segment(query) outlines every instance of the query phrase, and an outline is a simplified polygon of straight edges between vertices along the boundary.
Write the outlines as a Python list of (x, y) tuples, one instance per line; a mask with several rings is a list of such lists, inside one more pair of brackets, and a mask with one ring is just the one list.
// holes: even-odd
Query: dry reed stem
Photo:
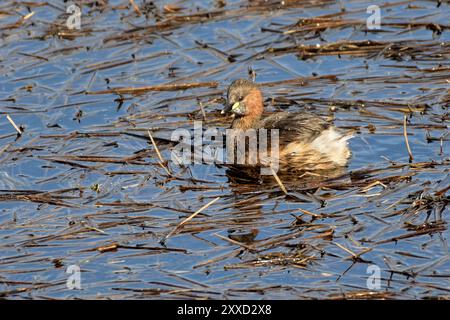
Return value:
[(9, 115), (6, 115), (6, 116), (8, 120), (12, 125), (14, 128), (18, 133), (20, 135), (22, 134), (22, 130), (18, 127)]
[(282, 191), (286, 194), (288, 194), (287, 190), (282, 182), (275, 171), (272, 167), (270, 167), (272, 172), (272, 174), (274, 177), (276, 181), (280, 187)]
[(155, 141), (154, 140), (153, 136), (151, 134), (150, 130), (147, 131), (150, 139), (154, 147), (156, 152), (159, 159), (159, 163), (161, 167), (165, 170), (168, 175), (171, 176), (172, 174), (167, 166), (164, 165), (165, 162), (160, 152), (158, 147), (157, 146)]
[(215, 88), (218, 86), (218, 82), (214, 81), (209, 82), (198, 82), (194, 83), (174, 84), (169, 84), (155, 85), (139, 87), (122, 87), (104, 90), (96, 91), (86, 92), (86, 94), (96, 95), (105, 94), (139, 94), (144, 93), (150, 91), (174, 91), (185, 90), (204, 87)]
[(407, 117), (408, 116), (404, 115), (403, 128), (403, 132), (406, 144), (407, 149), (409, 156), (409, 160), (411, 163), (414, 159), (409, 145), (407, 133)]
[(187, 223), (204, 210), (206, 209), (219, 200), (222, 197), (217, 197), (202, 207), (187, 218), (180, 223), (170, 232), (159, 242), (162, 244), (164, 244), (167, 239), (173, 235), (183, 226)]

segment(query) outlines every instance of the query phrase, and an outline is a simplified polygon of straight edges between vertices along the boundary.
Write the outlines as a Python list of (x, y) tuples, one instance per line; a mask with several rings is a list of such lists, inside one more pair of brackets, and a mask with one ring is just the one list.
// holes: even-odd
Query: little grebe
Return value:
[(263, 110), (263, 96), (256, 83), (243, 79), (233, 81), (227, 92), (227, 106), (221, 113), (230, 112), (235, 116), (230, 129), (279, 129), (279, 169), (282, 173), (291, 172), (323, 170), (333, 170), (344, 167), (351, 155), (347, 141), (352, 136), (342, 132), (324, 119), (311, 113), (303, 112), (299, 113), (283, 112), (278, 112), (269, 116), (262, 118)]

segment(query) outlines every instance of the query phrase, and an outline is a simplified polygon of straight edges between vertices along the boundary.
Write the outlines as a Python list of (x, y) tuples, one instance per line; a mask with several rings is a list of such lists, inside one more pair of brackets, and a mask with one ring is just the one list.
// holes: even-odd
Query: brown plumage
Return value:
[(335, 170), (346, 165), (351, 155), (347, 142), (351, 136), (342, 132), (323, 118), (308, 112), (293, 113), (287, 112), (279, 112), (266, 117), (262, 117), (264, 108), (262, 93), (256, 84), (247, 80), (240, 79), (233, 82), (228, 89), (227, 96), (227, 106), (223, 112), (231, 112), (234, 116), (231, 128), (244, 130), (265, 128), (266, 129), (279, 129), (279, 169), (282, 173), (291, 172), (299, 172), (319, 170)]

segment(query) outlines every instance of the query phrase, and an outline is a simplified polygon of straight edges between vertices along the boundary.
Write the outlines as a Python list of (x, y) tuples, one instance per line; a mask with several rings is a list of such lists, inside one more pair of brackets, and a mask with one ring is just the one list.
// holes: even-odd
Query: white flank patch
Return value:
[(324, 131), (311, 143), (311, 147), (312, 147), (318, 151), (327, 155), (336, 163), (340, 165), (345, 165), (347, 162), (347, 160), (350, 156), (347, 140), (353, 137), (350, 135), (344, 135), (333, 127), (330, 128)]

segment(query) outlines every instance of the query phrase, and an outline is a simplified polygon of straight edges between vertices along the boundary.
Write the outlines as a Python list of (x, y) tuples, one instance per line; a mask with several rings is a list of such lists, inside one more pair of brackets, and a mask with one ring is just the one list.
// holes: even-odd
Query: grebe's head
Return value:
[(262, 113), (263, 109), (263, 101), (262, 94), (257, 84), (248, 80), (243, 79), (239, 79), (232, 82), (228, 89), (227, 94), (227, 104), (225, 108), (222, 112), (222, 114), (230, 112), (239, 117), (247, 116), (260, 117)]

